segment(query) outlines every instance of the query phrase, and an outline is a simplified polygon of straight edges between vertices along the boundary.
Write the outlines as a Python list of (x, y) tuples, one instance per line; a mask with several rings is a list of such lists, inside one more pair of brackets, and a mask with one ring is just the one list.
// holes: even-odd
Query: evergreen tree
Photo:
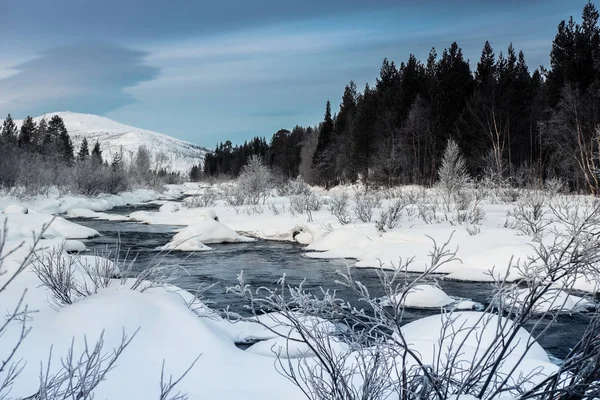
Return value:
[(50, 139), (48, 133), (48, 125), (46, 119), (42, 118), (38, 124), (33, 142), (33, 146), (35, 150), (39, 153), (44, 154), (48, 154), (48, 148), (50, 145)]
[(334, 123), (332, 118), (330, 101), (327, 101), (324, 119), (320, 126), (317, 147), (313, 159), (313, 168), (317, 171), (317, 175), (319, 179), (319, 183), (323, 183), (328, 188), (333, 183), (334, 179), (335, 158), (333, 154), (333, 150), (332, 146), (334, 137)]
[(123, 151), (121, 148), (120, 151), (116, 153), (111, 164), (111, 168), (115, 171), (119, 171), (123, 170)]
[(79, 161), (83, 161), (89, 158), (90, 154), (89, 152), (89, 148), (87, 138), (83, 138), (77, 158)]
[(30, 149), (32, 147), (36, 133), (37, 128), (36, 124), (31, 116), (28, 116), (23, 122), (20, 130), (20, 134), (18, 139), (18, 143), (19, 147)]
[(74, 147), (71, 139), (66, 130), (65, 130), (60, 133), (59, 140), (59, 153), (64, 161), (68, 164), (72, 163), (74, 159)]
[(100, 146), (99, 141), (96, 141), (96, 142), (91, 153), (91, 157), (94, 162), (98, 165), (100, 165), (103, 163), (102, 152)]
[(13, 144), (17, 142), (18, 133), (18, 129), (10, 113), (9, 113), (3, 123), (2, 129), (0, 133), (1, 139), (5, 143)]

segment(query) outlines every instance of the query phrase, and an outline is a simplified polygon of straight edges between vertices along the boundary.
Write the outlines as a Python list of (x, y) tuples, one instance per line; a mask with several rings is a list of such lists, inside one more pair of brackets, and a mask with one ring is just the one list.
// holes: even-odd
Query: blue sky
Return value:
[(424, 61), (431, 46), (440, 51), (456, 40), (473, 65), (478, 60), (485, 40), (489, 40), (497, 54), (512, 42), (517, 50), (522, 49), (531, 71), (541, 64), (549, 66), (548, 54), (558, 23), (572, 15), (578, 19), (587, 0), (374, 0), (290, 1), (280, 0), (158, 1), (136, 0), (1, 0), (3, 13), (0, 30), (0, 113), (11, 112), (16, 118), (56, 111), (68, 111), (100, 114), (124, 123), (164, 133), (212, 148), (216, 142), (230, 139), (236, 144), (256, 135), (269, 137), (280, 128), (314, 124), (321, 120), (327, 98), (337, 108), (345, 85), (353, 78), (360, 88), (367, 82), (374, 82), (384, 56), (399, 64), (412, 53)]

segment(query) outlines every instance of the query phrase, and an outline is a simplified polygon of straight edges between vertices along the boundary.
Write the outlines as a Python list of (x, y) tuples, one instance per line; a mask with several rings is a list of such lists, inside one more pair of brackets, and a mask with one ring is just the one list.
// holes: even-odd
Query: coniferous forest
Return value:
[[(600, 190), (600, 129), (600, 37), (599, 12), (591, 1), (585, 6), (579, 19), (570, 18), (559, 23), (551, 48), (549, 68), (527, 65), (527, 55), (510, 45), (505, 49), (494, 49), (487, 40), (483, 45), (480, 59), (470, 64), (456, 41), (441, 51), (432, 48), (426, 61), (411, 55), (400, 63), (384, 58), (376, 84), (360, 88), (351, 80), (342, 92), (339, 110), (327, 100), (323, 120), (315, 127), (296, 126), (291, 131), (282, 129), (275, 133), (269, 142), (260, 137), (236, 147), (228, 140), (206, 156), (203, 171), (207, 177), (237, 176), (250, 155), (260, 155), (269, 166), (285, 178), (292, 178), (300, 174), (309, 182), (327, 187), (359, 180), (366, 185), (389, 186), (404, 184), (433, 185), (446, 143), (450, 138), (457, 142), (466, 160), (470, 175), (475, 178), (506, 182), (520, 186), (533, 185), (549, 178), (561, 178), (573, 191), (597, 194)], [(191, 178), (200, 178), (200, 168), (195, 168)]]

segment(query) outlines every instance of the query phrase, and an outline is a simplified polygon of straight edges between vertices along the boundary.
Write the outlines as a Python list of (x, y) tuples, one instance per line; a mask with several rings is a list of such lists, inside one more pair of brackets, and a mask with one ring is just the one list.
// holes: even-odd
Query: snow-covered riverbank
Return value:
[[(85, 245), (77, 240), (95, 236), (98, 232), (58, 217), (53, 219), (52, 213), (110, 220), (114, 215), (102, 212), (118, 205), (163, 199), (160, 211), (137, 211), (128, 216), (129, 220), (152, 224), (180, 225), (184, 229), (174, 236), (171, 248), (187, 243), (183, 250), (200, 250), (204, 244), (246, 240), (240, 233), (266, 239), (296, 241), (307, 245), (308, 257), (357, 259), (357, 267), (401, 265), (411, 257), (415, 257), (407, 269), (422, 272), (429, 264), (433, 238), (440, 245), (452, 237), (450, 248), (458, 248), (458, 260), (452, 260), (436, 270), (458, 279), (475, 280), (489, 279), (488, 270), (515, 280), (520, 276), (518, 267), (508, 267), (512, 254), (524, 259), (532, 254), (533, 238), (503, 225), (514, 204), (483, 204), (484, 218), (472, 228), (446, 221), (425, 222), (416, 214), (406, 210), (397, 226), (378, 229), (376, 222), (362, 222), (355, 218), (344, 225), (327, 209), (333, 197), (353, 188), (341, 188), (329, 192), (317, 191), (322, 208), (309, 213), (290, 213), (291, 197), (271, 197), (265, 204), (233, 207), (220, 200), (209, 207), (196, 207), (169, 200), (181, 197), (202, 195), (206, 188), (191, 184), (170, 188), (166, 194), (146, 191), (94, 199), (63, 197), (17, 202), (13, 199), (0, 199), (5, 211), (0, 218), (7, 228), (0, 277), (0, 310), (10, 317), (0, 340), (0, 359), (6, 359), (20, 341), (23, 326), (31, 330), (10, 360), (23, 369), (11, 385), (10, 399), (31, 395), (40, 384), (40, 367), (50, 375), (65, 373), (61, 363), (71, 350), (75, 358), (85, 357), (85, 343), (92, 347), (99, 343), (108, 363), (113, 352), (135, 335), (119, 357), (118, 364), (94, 390), (96, 398), (156, 398), (160, 393), (161, 370), (176, 379), (193, 366), (176, 388), (193, 399), (209, 397), (254, 399), (305, 398), (300, 390), (274, 369), (273, 356), (305, 357), (309, 366), (318, 364), (306, 343), (289, 342), (280, 335), (298, 340), (300, 334), (275, 315), (262, 321), (263, 326), (247, 320), (233, 324), (216, 315), (189, 292), (170, 285), (159, 269), (138, 279), (119, 279), (123, 265), (116, 265), (101, 257), (74, 253)], [(499, 372), (532, 377), (527, 386), (558, 370), (543, 350), (522, 327), (518, 332), (519, 342)], [(412, 350), (422, 355), (421, 362), (432, 363), (445, 339), (446, 318), (433, 316), (407, 325), (402, 333)], [(482, 337), (490, 343), (497, 327), (492, 323), (482, 323), (484, 312), (455, 313), (462, 330), (473, 326), (472, 335), (465, 335), (460, 361), (466, 363), (483, 355)], [(441, 307), (453, 301), (435, 287), (423, 285), (405, 299), (397, 299), (405, 306)], [(40, 279), (40, 270), (48, 272), (49, 266), (67, 265), (70, 288), (67, 298), (62, 298)], [(577, 277), (577, 288), (596, 292), (594, 276)], [(306, 323), (317, 333), (335, 328), (327, 321), (307, 319)], [(334, 353), (352, 355), (355, 350), (341, 342), (334, 345)], [(373, 212), (373, 221), (395, 200), (391, 198), (383, 201)], [(264, 340), (246, 351), (236, 348), (235, 342)], [(49, 226), (37, 240), (31, 233), (40, 233), (49, 222)], [(573, 197), (583, 205), (590, 199)], [(0, 381), (9, 373), (3, 370)]]

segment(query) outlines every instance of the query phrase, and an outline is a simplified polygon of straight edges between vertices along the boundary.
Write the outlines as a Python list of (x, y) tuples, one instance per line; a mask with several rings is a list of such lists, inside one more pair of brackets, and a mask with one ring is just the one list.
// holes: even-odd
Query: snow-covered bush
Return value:
[(236, 184), (228, 185), (223, 188), (223, 194), (226, 204), (232, 207), (236, 208), (246, 204), (247, 197), (245, 192), (242, 187)]
[(320, 200), (314, 192), (310, 191), (303, 194), (292, 195), (290, 198), (290, 205), (289, 210), (292, 215), (300, 214), (306, 213), (308, 218), (308, 222), (313, 222), (312, 212), (321, 210), (322, 205)]
[(270, 169), (264, 164), (262, 158), (259, 156), (253, 155), (248, 159), (247, 163), (243, 168), (236, 182), (239, 188), (245, 195), (246, 200), (248, 204), (255, 205), (262, 201), (264, 205), (273, 187), (272, 177)]
[(355, 196), (355, 204), (354, 211), (357, 218), (363, 222), (371, 222), (375, 209), (381, 207), (382, 201), (381, 196), (377, 192), (361, 191), (356, 191)]
[(214, 207), (219, 196), (218, 192), (212, 187), (209, 187), (204, 189), (203, 193), (199, 195), (189, 197), (185, 199), (183, 203), (186, 207), (193, 208), (199, 208)]
[(404, 199), (400, 198), (391, 203), (385, 211), (381, 211), (379, 219), (376, 222), (376, 226), (378, 231), (382, 232), (393, 229), (398, 227), (401, 219), (402, 213), (407, 205)]
[(544, 183), (544, 188), (552, 195), (556, 195), (562, 193), (566, 190), (567, 186), (566, 184), (562, 179), (558, 178), (553, 178), (546, 180)]
[(311, 191), (310, 186), (303, 180), (302, 176), (298, 176), (298, 177), (294, 179), (289, 181), (282, 186), (277, 189), (277, 194), (280, 196), (308, 195)]
[(331, 215), (335, 216), (340, 224), (345, 225), (352, 221), (349, 208), (350, 206), (350, 196), (344, 192), (340, 194), (332, 196), (330, 201), (329, 210)]
[(547, 215), (546, 198), (544, 192), (535, 192), (528, 196), (522, 198), (517, 203), (512, 210), (508, 211), (505, 226), (518, 231), (522, 234), (532, 236), (536, 239), (540, 239), (544, 236), (546, 228), (553, 222)]

